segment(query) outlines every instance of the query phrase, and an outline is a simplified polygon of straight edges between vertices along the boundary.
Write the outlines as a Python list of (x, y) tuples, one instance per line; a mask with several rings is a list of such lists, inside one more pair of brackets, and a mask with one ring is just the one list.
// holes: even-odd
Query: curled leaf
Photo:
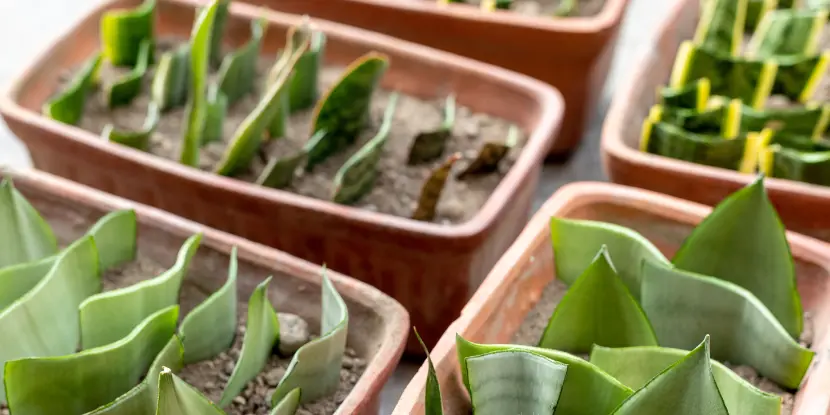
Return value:
[(145, 0), (141, 5), (133, 9), (119, 9), (106, 11), (101, 18), (101, 34), (103, 54), (110, 63), (117, 66), (134, 66), (141, 61), (142, 42), (147, 41), (151, 44), (147, 60), (152, 60), (152, 48), (154, 32), (154, 13), (156, 0)]
[(828, 10), (800, 10), (789, 9), (785, 10), (774, 10), (764, 14), (748, 48), (748, 55), (760, 58), (773, 58), (783, 56), (794, 56), (813, 55), (816, 51), (821, 31), (827, 22), (828, 18)]
[(225, 57), (219, 70), (218, 81), (219, 88), (227, 98), (229, 103), (233, 103), (243, 96), (250, 92), (253, 88), (256, 77), (256, 66), (261, 47), (261, 42), (267, 27), (267, 20), (261, 17), (251, 22), (251, 38), (245, 45)]
[(423, 185), (420, 194), (417, 206), (413, 214), (412, 218), (416, 220), (426, 221), (430, 221), (434, 219), (438, 202), (447, 180), (449, 177), (454, 163), (461, 158), (460, 153), (454, 153), (440, 166), (432, 172)]
[(101, 53), (96, 53), (93, 57), (86, 61), (82, 67), (65, 88), (65, 89), (45, 103), (42, 109), (43, 114), (55, 120), (66, 124), (75, 125), (79, 122), (83, 113), (87, 97), (89, 93), (97, 83), (98, 71), (102, 57)]
[(10, 180), (3, 180), (0, 184), (0, 230), (0, 247), (0, 269), (13, 265), (32, 262), (51, 256), (58, 252), (57, 240), (48, 223), (42, 218), (38, 212), (14, 186)]
[(451, 137), (452, 131), (455, 121), (456, 104), (454, 95), (450, 95), (446, 98), (444, 119), (439, 129), (432, 131), (420, 133), (415, 138), (410, 148), (407, 163), (413, 165), (431, 161), (440, 157), (444, 152), (447, 140)]
[(463, 170), (456, 176), (460, 180), (464, 180), (472, 176), (486, 174), (494, 172), (498, 170), (498, 165), (515, 145), (517, 143), (519, 134), (518, 130), (515, 126), (511, 126), (505, 143), (486, 142), (479, 151), (475, 159)]
[(151, 136), (157, 127), (160, 119), (160, 110), (156, 103), (151, 101), (148, 107), (148, 111), (144, 123), (141, 129), (137, 131), (129, 131), (117, 130), (113, 124), (107, 124), (104, 128), (101, 134), (103, 139), (140, 150), (145, 151), (149, 148), (149, 142)]
[(162, 55), (156, 67), (154, 76), (151, 87), (151, 99), (158, 104), (160, 110), (165, 111), (185, 104), (188, 95), (190, 44), (184, 44), (173, 50), (167, 52)]
[(727, 55), (738, 55), (743, 39), (747, 7), (747, 0), (704, 0), (702, 4), (701, 17), (694, 38), (694, 42), (703, 48)]
[(134, 98), (140, 94), (143, 82), (143, 78), (150, 63), (152, 43), (148, 38), (141, 42), (138, 56), (136, 64), (131, 71), (118, 79), (113, 83), (107, 86), (105, 91), (108, 107), (113, 108), (119, 106), (128, 105)]
[(318, 89), (318, 84), (319, 72), (322, 66), (326, 37), (322, 31), (312, 29), (309, 49), (304, 53), (295, 66), (295, 72), (290, 80), (288, 96), (290, 111), (293, 112), (308, 109), (314, 106), (319, 94)]

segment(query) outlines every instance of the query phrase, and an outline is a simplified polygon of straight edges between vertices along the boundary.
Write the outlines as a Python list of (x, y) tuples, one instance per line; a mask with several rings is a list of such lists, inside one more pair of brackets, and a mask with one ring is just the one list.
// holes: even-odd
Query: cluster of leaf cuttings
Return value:
[(87, 60), (79, 71), (59, 94), (53, 97), (43, 105), (42, 112), (47, 116), (55, 120), (66, 124), (75, 125), (79, 122), (82, 116), (88, 95), (96, 87), (98, 80), (98, 72), (102, 59), (102, 53), (97, 53)]
[(448, 159), (432, 172), (423, 185), (419, 197), (415, 211), (413, 212), (412, 219), (423, 221), (432, 221), (436, 215), (436, 209), (442, 193), (454, 165), (461, 157), (461, 153), (454, 153)]
[(290, 28), (287, 37), (285, 51), (277, 61), (271, 73), (276, 74), (272, 79), (265, 94), (260, 100), (256, 107), (245, 119), (237, 129), (221, 160), (217, 166), (215, 172), (222, 175), (231, 176), (245, 169), (256, 155), (265, 132), (269, 127), (273, 120), (284, 106), (284, 94), (293, 69), (300, 58), (308, 49), (311, 35), (310, 26), (307, 20), (300, 25)]
[(740, 170), (745, 156), (748, 152), (748, 133), (742, 133), (731, 139), (718, 135), (693, 133), (675, 125), (665, 122), (655, 122), (650, 119), (645, 119), (643, 126), (640, 146), (641, 150), (650, 153), (705, 165), (725, 168), (733, 170)]
[(151, 100), (157, 103), (161, 111), (166, 111), (184, 105), (187, 101), (189, 88), (190, 58), (190, 44), (185, 44), (162, 54), (156, 67), (154, 76), (151, 87)]
[(607, 248), (604, 244), (591, 263), (570, 287), (554, 311), (543, 333), (538, 346), (543, 348), (554, 349), (577, 354), (589, 353), (594, 344), (610, 347), (657, 346), (657, 339), (647, 317), (616, 271)]
[(423, 132), (416, 136), (409, 150), (407, 164), (414, 165), (435, 160), (443, 155), (447, 142), (451, 136), (455, 122), (456, 104), (455, 95), (450, 95), (446, 98), (444, 110), (444, 119), (439, 129), (433, 131)]
[(701, 4), (701, 16), (694, 37), (694, 43), (704, 49), (727, 56), (737, 56), (742, 45), (748, 0), (703, 0)]
[(256, 67), (261, 47), (261, 42), (267, 27), (266, 18), (262, 17), (251, 21), (251, 37), (247, 43), (225, 57), (219, 70), (218, 81), (219, 90), (227, 97), (228, 103), (232, 104), (242, 97), (252, 91), (256, 77)]
[[(145, 0), (141, 5), (133, 9), (118, 9), (105, 12), (100, 21), (103, 56), (112, 64), (118, 66), (135, 66), (140, 63), (142, 59), (152, 60), (154, 49), (154, 15), (156, 0)], [(147, 58), (141, 57), (144, 40), (150, 43)]]
[[(632, 389), (640, 390), (652, 379), (671, 368), (675, 364), (683, 359), (689, 352), (685, 350), (650, 346), (615, 348), (594, 346), (590, 355), (590, 362)], [(720, 362), (711, 360), (711, 369), (714, 380), (723, 399), (729, 415), (777, 415), (781, 414), (782, 398), (776, 395), (764, 392), (742, 378)], [(671, 376), (679, 376), (675, 371)]]
[(562, 0), (554, 11), (553, 15), (559, 17), (568, 17), (576, 15), (578, 11), (578, 4), (577, 0)]
[(830, 185), (830, 143), (824, 142), (823, 148), (802, 150), (784, 147), (779, 144), (769, 146), (763, 150), (759, 163), (760, 171), (770, 177), (802, 181), (802, 182), (820, 185)]
[(462, 170), (455, 176), (459, 180), (465, 180), (475, 176), (486, 175), (497, 171), (500, 163), (509, 152), (518, 143), (519, 135), (519, 129), (514, 125), (509, 128), (507, 137), (504, 143), (500, 143), (491, 141), (485, 142), (479, 150), (475, 158)]
[(106, 125), (103, 129), (101, 135), (103, 139), (140, 150), (145, 151), (149, 148), (150, 137), (157, 127), (161, 116), (161, 112), (157, 103), (151, 101), (148, 106), (147, 114), (143, 125), (140, 129), (135, 131), (118, 129), (111, 123)]
[(485, 12), (491, 12), (497, 10), (506, 10), (511, 8), (513, 0), (482, 0), (480, 3), (480, 9)]
[(664, 107), (692, 109), (699, 111), (704, 111), (710, 98), (711, 87), (711, 83), (708, 78), (701, 78), (683, 86), (675, 88), (669, 87), (662, 87), (658, 89), (658, 100)]
[(370, 192), (374, 185), (378, 172), (378, 165), (390, 132), (396, 108), (398, 97), (398, 93), (394, 93), (389, 96), (387, 105), (381, 125), (375, 136), (364, 144), (338, 171), (333, 182), (333, 193), (332, 200), (337, 203), (344, 204), (353, 204), (365, 195)]
[(355, 142), (357, 138), (368, 122), (372, 96), (377, 88), (380, 80), (389, 65), (387, 56), (376, 52), (369, 52), (350, 64), (344, 72), (340, 79), (316, 105), (312, 125), (312, 132), (323, 130), (327, 132), (325, 139), (318, 142), (313, 148), (309, 149), (307, 168), (311, 168)]
[(738, 98), (756, 108), (762, 108), (773, 90), (780, 63), (776, 60), (756, 60), (735, 56), (726, 56), (698, 46), (689, 40), (681, 44), (672, 72), (670, 87), (677, 89), (685, 86), (692, 82), (702, 78), (709, 78), (712, 94), (732, 98)]
[(762, 59), (786, 56), (799, 56), (814, 55), (817, 51), (818, 43), (822, 30), (828, 21), (828, 9), (817, 10), (785, 9), (769, 11), (763, 17), (748, 47), (747, 55)]
[(301, 403), (311, 402), (336, 392), (339, 382), (343, 356), (345, 351), (348, 329), (349, 314), (346, 304), (328, 277), (324, 267), (322, 278), (322, 287), (321, 291), (322, 313), (320, 330), (321, 336), (302, 346), (293, 356), (284, 376), (273, 393), (272, 404), (274, 406), (298, 388), (302, 391)]
[(775, 59), (778, 67), (772, 90), (773, 94), (784, 96), (800, 103), (806, 103), (813, 97), (814, 93), (825, 74), (830, 63), (830, 52), (825, 51), (818, 55), (789, 57), (779, 57)]
[(5, 383), (9, 409), (16, 414), (31, 415), (66, 413), (83, 414), (113, 402), (126, 391), (131, 390), (145, 374), (158, 354), (163, 350), (175, 332), (179, 309), (177, 304), (162, 309), (146, 317), (123, 337), (116, 341), (77, 353), (58, 357), (34, 357), (10, 361), (5, 364)]
[(301, 57), (296, 64), (294, 73), (289, 83), (288, 94), (289, 107), (291, 112), (294, 112), (312, 108), (317, 101), (319, 93), (318, 88), (318, 80), (320, 71), (323, 65), (323, 59), (326, 41), (326, 37), (324, 33), (316, 28), (312, 27), (309, 48)]
[[(632, 389), (624, 385), (594, 365), (576, 356), (561, 351), (518, 345), (494, 345), (476, 344), (456, 335), (456, 346), (463, 382), (468, 391), (472, 394), (469, 359), (498, 352), (519, 351), (541, 356), (567, 366), (567, 373), (562, 384), (556, 408), (557, 413), (580, 415), (610, 414), (620, 404), (633, 393)], [(513, 379), (496, 374), (490, 380), (507, 390), (512, 389)], [(523, 377), (532, 377), (531, 373), (524, 373)], [(534, 370), (533, 366), (528, 366), (529, 371)]]
[(138, 57), (134, 68), (128, 73), (115, 80), (112, 84), (106, 85), (105, 90), (107, 105), (111, 108), (119, 106), (127, 105), (142, 92), (143, 78), (150, 63), (151, 53), (150, 49), (153, 47), (152, 41), (148, 39), (144, 39), (140, 44)]

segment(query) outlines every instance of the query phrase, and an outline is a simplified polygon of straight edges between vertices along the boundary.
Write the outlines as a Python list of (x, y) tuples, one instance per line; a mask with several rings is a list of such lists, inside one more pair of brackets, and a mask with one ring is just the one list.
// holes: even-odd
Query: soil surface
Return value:
[[(559, 280), (555, 280), (546, 286), (540, 299), (528, 314), (517, 332), (512, 339), (512, 343), (531, 346), (537, 345), (553, 312), (567, 290), (567, 286)], [(761, 390), (778, 395), (782, 397), (782, 415), (792, 415), (794, 399), (794, 392), (783, 389), (775, 383), (759, 375), (752, 367), (732, 365), (727, 362), (723, 363), (729, 367), (746, 380)], [(811, 313), (804, 313), (804, 328), (799, 343), (806, 347), (810, 347), (814, 333)], [(585, 359), (589, 356), (579, 356)]]
[[(390, 134), (378, 167), (378, 177), (373, 190), (355, 204), (362, 208), (409, 218), (414, 211), (423, 184), (433, 170), (454, 152), (461, 152), (465, 157), (453, 167), (456, 173), (462, 170), (474, 157), (485, 142), (492, 141), (504, 143), (511, 125), (508, 121), (473, 112), (469, 108), (458, 106), (453, 134), (442, 157), (435, 161), (409, 167), (406, 162), (410, 145), (418, 133), (439, 129), (443, 118), (444, 98), (429, 101), (406, 95), (400, 95)], [(521, 133), (517, 144), (502, 161), (498, 172), (459, 181), (454, 177), (448, 180), (437, 207), (435, 222), (443, 224), (461, 223), (473, 217), (484, 204), (519, 155), (526, 141), (525, 135)], [(288, 191), (328, 201), (332, 195), (333, 179), (340, 167), (367, 141), (377, 132), (391, 91), (379, 89), (372, 100), (370, 124), (356, 142), (345, 151), (331, 157), (310, 172), (299, 169)], [(123, 129), (140, 129), (145, 119), (153, 68), (146, 74), (144, 92), (129, 105), (113, 109), (108, 108), (100, 91), (88, 100), (80, 126), (97, 134), (110, 122)], [(230, 106), (223, 128), (223, 141), (208, 144), (201, 150), (200, 169), (212, 171), (222, 156), (237, 127), (254, 108), (263, 92), (263, 83), (274, 58), (262, 58), (258, 65), (259, 76), (254, 91)], [(308, 141), (312, 116), (312, 109), (291, 114), (285, 138), (268, 141), (262, 148), (262, 157), (254, 159), (249, 170), (237, 178), (254, 183), (270, 157), (292, 154)], [(178, 162), (185, 112), (182, 107), (165, 113), (151, 139), (150, 153)], [(327, 65), (321, 72), (319, 81), (321, 96), (337, 81), (344, 68)], [(104, 62), (99, 73), (102, 85), (110, 83), (130, 69), (115, 68)], [(175, 40), (160, 40), (159, 53), (174, 46)]]

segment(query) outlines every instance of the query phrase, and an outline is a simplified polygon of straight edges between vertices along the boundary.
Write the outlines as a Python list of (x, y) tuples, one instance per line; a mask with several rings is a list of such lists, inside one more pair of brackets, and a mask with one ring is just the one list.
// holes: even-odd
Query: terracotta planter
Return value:
[[(630, 78), (621, 82), (621, 88), (614, 98), (603, 128), (601, 147), (605, 169), (612, 182), (644, 188), (710, 205), (714, 205), (727, 196), (752, 181), (754, 177), (729, 170), (706, 166), (641, 152), (638, 148), (642, 124), (651, 106), (656, 103), (656, 89), (668, 82), (678, 47), (680, 43), (693, 37), (699, 15), (699, 0), (679, 0), (660, 30), (657, 42), (633, 67)], [(772, 178), (765, 180), (771, 198), (788, 228), (803, 233), (825, 240), (830, 240), (830, 217), (825, 212), (830, 210), (830, 188), (788, 180)]]
[(576, 148), (595, 107), (602, 94), (614, 53), (618, 32), (629, 0), (607, 0), (603, 9), (597, 16), (560, 19), (525, 16), (509, 12), (484, 13), (469, 5), (455, 4), (440, 6), (433, 0), (308, 0), (296, 1), (274, 0), (242, 0), (284, 12), (309, 15), (367, 29), (424, 45), (444, 50), (526, 74), (553, 85), (563, 94), (566, 103), (565, 118), (559, 138), (549, 149), (552, 156), (567, 155)]
[[(86, 59), (98, 46), (98, 22), (104, 10), (138, 4), (138, 0), (114, 0), (93, 11), (50, 48), (17, 82), (0, 106), (0, 110), (9, 126), (27, 144), (36, 167), (135, 201), (151, 205), (273, 247), (366, 281), (396, 298), (410, 311), (413, 321), (428, 341), (434, 342), (455, 317), (484, 276), (524, 226), (529, 216), (544, 153), (555, 136), (562, 112), (561, 98), (553, 89), (527, 77), (473, 61), (369, 32), (323, 21), (318, 26), (328, 35), (326, 62), (345, 65), (371, 49), (389, 54), (392, 64), (384, 79), (385, 86), (408, 94), (435, 98), (451, 87), (462, 105), (515, 122), (530, 134), (520, 158), (476, 216), (464, 224), (445, 226), (400, 218), (266, 188), (201, 171), (122, 146), (105, 142), (93, 133), (40, 116), (41, 105), (57, 87), (59, 74)], [(226, 36), (237, 45), (248, 39), (250, 20), (264, 14), (272, 25), (263, 43), (263, 53), (273, 55), (284, 44), (285, 29), (299, 21), (299, 17), (270, 12), (250, 5), (233, 3)], [(188, 37), (199, 0), (159, 0), (157, 33)], [(413, 341), (411, 350), (420, 350)]]
[[(206, 227), (147, 206), (137, 204), (48, 174), (35, 171), (0, 171), (0, 178), (12, 178), (15, 185), (50, 224), (58, 237), (72, 240), (80, 236), (100, 217), (113, 210), (135, 209), (139, 222), (139, 254), (163, 264), (172, 264), (181, 245), (188, 237), (198, 232), (203, 233), (202, 243), (191, 263), (185, 284), (192, 284), (206, 292), (213, 292), (224, 283), (231, 247), (237, 246), (239, 271), (238, 284), (240, 301), (246, 301), (257, 284), (269, 275), (273, 276), (269, 292), (270, 301), (281, 311), (297, 314), (305, 318), (311, 326), (320, 326), (320, 267), (283, 253), (229, 234)], [(408, 315), (401, 305), (375, 288), (335, 272), (329, 272), (329, 276), (346, 302), (350, 313), (348, 344), (367, 361), (366, 371), (339, 408), (335, 414), (378, 414), (380, 390), (394, 370), (402, 354), (409, 327)]]
[[(629, 227), (639, 232), (652, 242), (666, 255), (673, 255), (693, 228), (711, 211), (709, 207), (652, 192), (612, 184), (578, 183), (564, 187), (545, 203), (513, 245), (499, 261), (462, 312), (462, 316), (447, 330), (431, 353), (442, 389), (446, 414), (460, 414), (469, 411), (470, 404), (468, 396), (460, 381), (455, 343), (456, 333), (474, 342), (493, 343), (509, 343), (528, 313), (539, 299), (545, 286), (555, 278), (549, 223), (550, 216), (603, 221)], [(830, 411), (830, 359), (830, 329), (830, 245), (789, 231), (787, 236), (795, 259), (799, 291), (806, 311), (812, 313), (815, 324), (813, 349), (818, 353), (802, 387), (796, 396), (794, 415), (824, 415)], [(393, 413), (397, 415), (410, 414), (423, 415), (423, 392), (427, 370), (424, 365), (407, 388)]]

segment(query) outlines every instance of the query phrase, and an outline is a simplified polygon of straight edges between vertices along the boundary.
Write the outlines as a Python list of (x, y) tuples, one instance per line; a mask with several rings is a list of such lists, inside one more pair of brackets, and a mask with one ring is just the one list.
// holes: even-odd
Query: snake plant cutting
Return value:
[[(761, 376), (787, 390), (798, 390), (815, 353), (798, 342), (804, 330), (804, 314), (796, 287), (794, 264), (783, 226), (765, 192), (763, 175), (754, 182), (723, 200), (690, 234), (671, 260), (640, 234), (622, 226), (592, 221), (551, 218), (551, 233), (557, 278), (569, 286), (534, 346), (515, 344), (490, 345), (473, 343), (458, 335), (456, 343), (462, 381), (469, 392), (474, 414), (541, 413), (560, 415), (655, 415), (662, 414), (781, 415), (782, 397), (764, 392), (732, 371), (728, 364), (750, 366)], [(425, 400), (426, 414), (442, 414), (440, 390), (430, 361)]]
[[(176, 375), (190, 366), (229, 351), (237, 334), (237, 250), (232, 250), (227, 282), (186, 314), (179, 306), (181, 288), (202, 239), (199, 233), (184, 241), (174, 265), (157, 276), (130, 285), (102, 291), (106, 272), (137, 260), (138, 223), (132, 210), (117, 211), (104, 216), (80, 238), (62, 247), (49, 225), (8, 180), (0, 183), (0, 224), (4, 230), (0, 242), (5, 248), (0, 251), (0, 331), (16, 335), (0, 337), (0, 382), (0, 406), (15, 415), (78, 414), (159, 415), (220, 414), (265, 367), (280, 342), (280, 322), (268, 296), (270, 277), (260, 283), (248, 299), (244, 335), (238, 357), (219, 401), (213, 402)], [(323, 272), (321, 336), (298, 347), (273, 394), (270, 414), (294, 414), (299, 405), (331, 395), (338, 388), (348, 326), (348, 309), (335, 288)]]
[(772, 2), (756, 0), (705, 0), (701, 2), (702, 12), (694, 39), (682, 43), (677, 55), (669, 84), (660, 91), (657, 104), (652, 108), (643, 124), (640, 146), (641, 151), (687, 161), (751, 174), (761, 172), (768, 177), (783, 178), (821, 185), (830, 185), (830, 146), (826, 137), (830, 126), (830, 110), (819, 86), (830, 64), (830, 52), (821, 49), (820, 40), (828, 22), (828, 8), (821, 6), (799, 8), (792, 2)]

